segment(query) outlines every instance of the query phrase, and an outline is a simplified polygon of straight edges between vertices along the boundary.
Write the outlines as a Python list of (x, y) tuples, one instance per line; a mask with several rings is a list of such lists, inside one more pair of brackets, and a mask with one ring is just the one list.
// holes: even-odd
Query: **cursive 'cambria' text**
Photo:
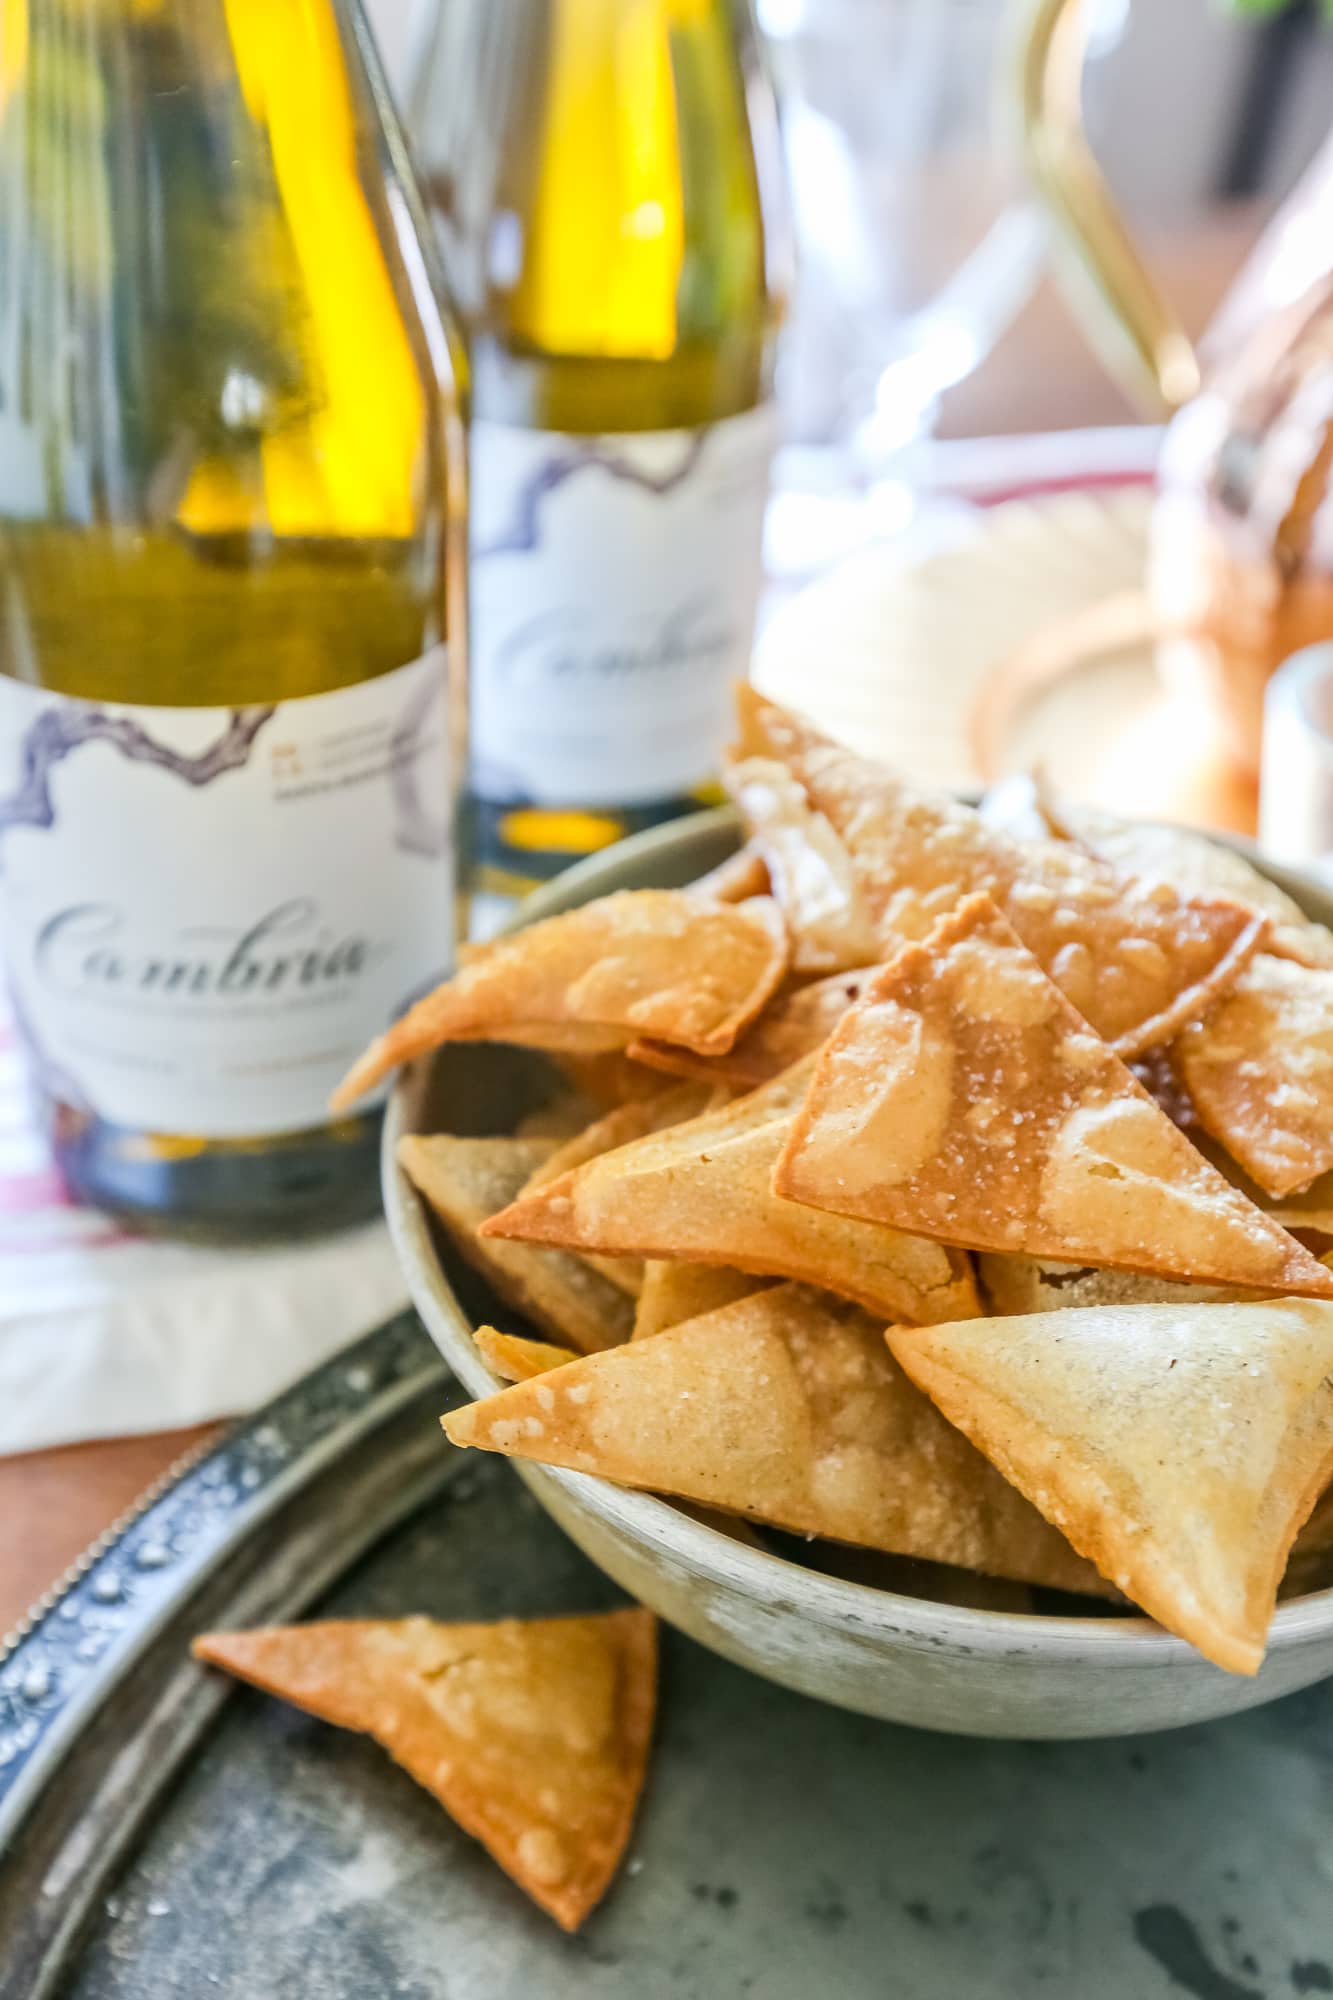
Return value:
[(323, 922), (314, 899), (294, 899), (278, 905), (242, 930), (202, 927), (182, 931), (178, 945), (144, 950), (130, 935), (131, 923), (126, 911), (108, 903), (81, 903), (56, 912), (41, 926), (36, 938), (35, 955), (37, 971), (48, 987), (64, 992), (98, 992), (184, 998), (272, 997), (348, 986), (360, 976), (374, 954), (370, 941), (359, 936), (336, 937)]

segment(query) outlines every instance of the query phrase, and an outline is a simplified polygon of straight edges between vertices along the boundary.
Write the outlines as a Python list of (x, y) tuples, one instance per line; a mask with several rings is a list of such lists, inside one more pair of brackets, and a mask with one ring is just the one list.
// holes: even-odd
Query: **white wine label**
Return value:
[(324, 1123), (328, 1094), (362, 1047), (445, 968), (453, 935), (444, 648), (350, 689), (239, 710), (88, 703), (0, 678), (0, 924), (13, 1001), (45, 1086), (56, 1099), (133, 1129), (210, 1138), (269, 1135)]
[(591, 436), (554, 435), (480, 420), (471, 427), (471, 547), (472, 779), (482, 800), (553, 805), (634, 804), (685, 792), (713, 776), (728, 732), (731, 683), (747, 669), (760, 579), (762, 524), (775, 431), (769, 405), (702, 429)]

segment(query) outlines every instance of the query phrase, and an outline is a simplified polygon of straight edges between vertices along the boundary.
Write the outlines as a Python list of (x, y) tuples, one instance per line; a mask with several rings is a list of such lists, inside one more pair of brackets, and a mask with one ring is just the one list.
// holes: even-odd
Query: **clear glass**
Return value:
[[(755, 409), (769, 399), (787, 269), (776, 124), (747, 0), (442, 0), (409, 111), (410, 128), (444, 246), (448, 276), (469, 336), (474, 420), (577, 443), (567, 462), (629, 433), (698, 433)], [(585, 794), (550, 810), (550, 795), (492, 788), (477, 772), (477, 842), (484, 885), (510, 890), (631, 829), (698, 804), (697, 796), (650, 797), (621, 782), (637, 748), (627, 735), (622, 759), (608, 758)], [(604, 573), (571, 586), (557, 613), (574, 624), (594, 608), (606, 653), (628, 659), (642, 638), (610, 627)], [(474, 556), (474, 677), (483, 681), (496, 648)], [(754, 610), (751, 601), (739, 659), (719, 666), (719, 680), (744, 668)], [(755, 588), (760, 505), (755, 505)], [(625, 470), (623, 488), (645, 483)]]
[[(92, 701), (240, 709), (367, 683), (451, 640), (461, 657), (463, 483), (454, 353), (438, 290), (429, 281), (433, 249), (356, 0), (7, 0), (0, 28), (0, 675)], [(76, 1193), (152, 1224), (218, 1233), (332, 1224), (375, 1207), (375, 1114), (257, 1140), (126, 1130), (80, 1108), (48, 1080), (46, 1109), (57, 1159)]]
[(769, 43), (782, 109), (800, 268), (781, 388), (788, 434), (802, 444), (843, 446), (872, 474), (932, 425), (940, 395), (976, 367), (1028, 297), (1041, 267), (1044, 231), (1034, 208), (1024, 200), (1018, 168), (992, 130), (992, 112), (1006, 44), (1007, 0), (760, 0), (759, 20)]

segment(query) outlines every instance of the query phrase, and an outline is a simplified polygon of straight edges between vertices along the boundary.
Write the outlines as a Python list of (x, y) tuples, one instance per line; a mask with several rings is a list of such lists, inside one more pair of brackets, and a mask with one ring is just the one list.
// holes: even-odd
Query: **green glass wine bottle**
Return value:
[(333, 1223), (374, 1206), (377, 1113), (330, 1122), (327, 1095), (360, 1046), (447, 965), (453, 933), (451, 763), (465, 596), (462, 453), (455, 344), (433, 273), (436, 256), (357, 0), (4, 0), (0, 8), (0, 913), (8, 985), (60, 1165), (75, 1193), (154, 1224), (217, 1233)]
[(409, 116), (472, 353), (471, 481), (472, 782), (482, 885), (509, 891), (638, 826), (697, 805), (715, 776), (728, 721), (731, 681), (746, 670), (760, 578), (761, 532), (775, 426), (770, 395), (787, 259), (773, 108), (757, 61), (757, 37), (747, 0), (451, 0), (442, 8)]

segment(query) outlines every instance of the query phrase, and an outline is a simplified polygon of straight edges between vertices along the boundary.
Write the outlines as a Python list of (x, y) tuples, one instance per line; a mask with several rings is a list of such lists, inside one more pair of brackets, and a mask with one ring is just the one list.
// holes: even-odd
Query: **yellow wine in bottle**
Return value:
[(0, 905), (8, 986), (61, 1166), (76, 1193), (152, 1223), (220, 1232), (331, 1223), (374, 1206), (375, 1111), (330, 1124), (327, 1094), (358, 1049), (445, 967), (452, 935), (450, 667), (457, 676), (463, 562), (461, 438), (450, 331), (429, 272), (435, 254), (356, 0), (17, 0), (0, 11)]
[(774, 431), (770, 381), (782, 290), (783, 239), (771, 223), (778, 151), (748, 4), (725, 0), (452, 0), (444, 7), (411, 114), (471, 351), (471, 775), (484, 883), (511, 888), (639, 825), (696, 804), (715, 772), (727, 726), (730, 682), (747, 668), (760, 574), (761, 533)]

